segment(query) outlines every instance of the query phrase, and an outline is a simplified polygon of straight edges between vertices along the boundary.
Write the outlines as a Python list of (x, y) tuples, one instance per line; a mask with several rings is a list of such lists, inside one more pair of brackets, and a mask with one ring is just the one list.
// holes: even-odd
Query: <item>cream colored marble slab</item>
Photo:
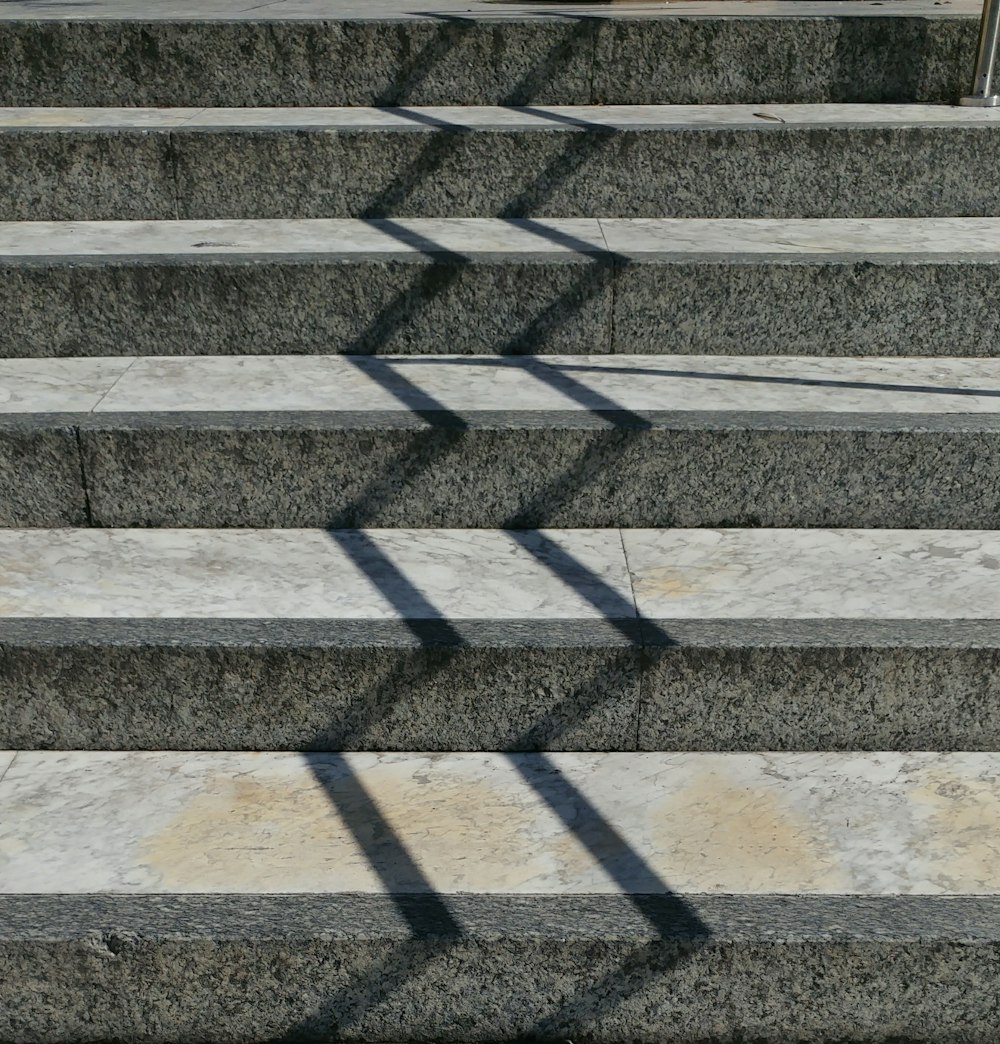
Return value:
[(0, 6), (0, 21), (136, 19), (145, 21), (182, 20), (190, 21), (226, 19), (275, 20), (397, 19), (404, 21), (438, 18), (442, 15), (493, 19), (584, 15), (591, 18), (696, 16), (713, 17), (820, 17), (850, 16), (890, 17), (894, 15), (936, 17), (959, 14), (978, 15), (980, 7), (975, 0), (763, 0), (645, 0), (626, 0), (610, 3), (567, 3), (555, 0), (546, 3), (500, 2), (493, 0), (444, 0), (416, 4), (403, 0), (278, 0), (262, 3), (251, 0), (174, 0), (157, 4), (139, 3), (134, 0), (89, 0), (87, 6), (56, 0), (8, 0)]
[(3, 784), (0, 824), (0, 892), (235, 893), (421, 892), (503, 894), (654, 893), (819, 894), (997, 894), (1000, 890), (1000, 754), (912, 754), (417, 754), (89, 753), (33, 752), (21, 754)]
[(610, 128), (676, 129), (707, 126), (719, 127), (832, 126), (957, 126), (1000, 123), (1000, 113), (996, 109), (922, 104), (797, 104), (759, 105), (644, 105), (495, 107), (489, 106), (417, 107), (308, 107), (168, 109), (62, 109), (16, 108), (0, 109), (0, 129), (33, 127), (138, 129), (184, 126), (185, 130), (216, 129), (370, 129), (377, 130), (466, 129), (576, 129), (589, 126)]
[(562, 530), (523, 534), (486, 530), (378, 530), (332, 534), (319, 530), (172, 530), (0, 529), (0, 617), (323, 619), (511, 619), (550, 620), (633, 616), (630, 584), (618, 530)]
[(63, 130), (84, 129), (138, 129), (143, 130), (168, 129), (180, 126), (199, 112), (200, 108), (78, 108), (32, 107), (26, 108), (0, 107), (0, 130), (45, 129)]
[(992, 414), (1000, 411), (1000, 359), (860, 358), (607, 355), (592, 357), (381, 356), (377, 357), (178, 357), (137, 359), (97, 408), (97, 412), (136, 411), (277, 411), (310, 410), (358, 411), (427, 409), (432, 402), (447, 411), (580, 411), (619, 409), (630, 411), (781, 411)]
[(7, 771), (17, 755), (16, 751), (0, 751), (0, 781), (1, 783)]
[(408, 255), (430, 252), (449, 252), (464, 256), (485, 253), (515, 253), (568, 254), (579, 250), (604, 251), (605, 245), (598, 221), (589, 219), (549, 219), (523, 220), (430, 218), (369, 221), (354, 219), (298, 219), (185, 221), (0, 222), (0, 257), (22, 258), (89, 257), (150, 257), (182, 255), (193, 259), (219, 256), (346, 253)]
[(96, 406), (133, 362), (130, 357), (117, 358), (13, 359), (0, 361), (0, 414), (39, 412), (88, 412)]
[(796, 257), (837, 255), (849, 257), (890, 256), (909, 261), (938, 257), (967, 257), (981, 261), (1000, 260), (1000, 218), (730, 220), (716, 219), (507, 219), (433, 218), (372, 221), (346, 219), (108, 222), (0, 222), (0, 258), (15, 259), (181, 257), (188, 259), (244, 256), (384, 254), (390, 256), (450, 253), (460, 258), (503, 253), (563, 256), (579, 252), (691, 256), (728, 260), (765, 255)]
[(894, 255), (900, 258), (951, 255), (983, 256), (990, 261), (1000, 259), (1000, 218), (918, 218), (900, 219), (600, 219), (609, 250), (630, 256), (646, 253), (675, 253), (679, 255), (810, 255)]
[(924, 620), (943, 619), (1000, 620), (1000, 531), (989, 531), (765, 529), (729, 530), (633, 530), (622, 530), (638, 608), (643, 617), (658, 619), (751, 619)]

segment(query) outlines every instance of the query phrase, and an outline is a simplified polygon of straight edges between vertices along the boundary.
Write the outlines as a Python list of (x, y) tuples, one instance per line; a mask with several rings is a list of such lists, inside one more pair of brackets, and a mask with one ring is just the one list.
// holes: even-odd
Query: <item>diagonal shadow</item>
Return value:
[[(314, 757), (311, 766), (340, 816), (357, 841), (421, 948), (416, 952), (406, 947), (379, 961), (363, 984), (352, 980), (350, 1010), (362, 1019), (369, 1004), (420, 974), (466, 934), (443, 897), (433, 887), (364, 786), (346, 763), (339, 763), (334, 786), (322, 770), (323, 760)], [(511, 754), (508, 759), (524, 782), (544, 801), (566, 828), (613, 880), (661, 941), (686, 942), (676, 950), (677, 960), (710, 939), (712, 933), (691, 904), (675, 892), (546, 754), (533, 754), (531, 760)], [(430, 623), (437, 642), (443, 637), (456, 648), (464, 643), (459, 631), (400, 569), (368, 533), (330, 530), (329, 534), (395, 610), (399, 618), (421, 644), (427, 643)], [(557, 1010), (538, 1022), (531, 1032), (545, 1035), (558, 1030), (569, 1021), (596, 1017), (607, 1009), (609, 995), (619, 1002), (647, 985), (642, 971), (658, 948), (657, 942), (641, 945), (627, 960), (582, 992), (564, 999)], [(635, 605), (547, 537), (537, 534), (512, 534), (516, 540), (560, 577), (583, 575), (587, 582), (571, 585), (602, 609), (608, 621), (627, 623), (638, 618)], [(318, 1029), (334, 1023), (342, 1029), (347, 995), (329, 998), (321, 1012), (284, 1039), (296, 1039), (311, 1026)]]
[[(526, 371), (535, 374), (537, 368), (545, 367), (549, 372), (549, 383), (558, 388), (559, 375), (574, 373), (619, 374), (626, 376), (639, 376), (785, 386), (941, 395), (971, 397), (1000, 397), (1000, 389), (991, 389), (892, 383), (888, 382), (796, 377), (760, 374), (742, 374), (711, 371), (686, 370), (637, 366), (592, 365), (532, 357), (525, 365)], [(430, 356), (391, 357), (392, 367), (415, 364), (487, 368), (508, 365), (505, 359), (487, 356), (449, 357), (445, 358)], [(595, 390), (587, 388), (595, 404), (605, 397)], [(590, 406), (591, 402), (580, 399), (581, 404)]]
[[(369, 1006), (410, 981), (446, 953), (464, 933), (445, 896), (437, 894), (360, 779), (346, 766), (334, 785), (324, 784), (332, 803), (366, 855), (410, 931), (410, 942), (381, 958), (365, 977), (329, 998), (320, 1012), (291, 1031), (289, 1040), (362, 1021)], [(546, 755), (533, 756), (546, 767), (544, 787), (524, 759), (511, 758), (525, 780), (594, 859), (600, 861), (659, 939), (704, 940), (711, 934), (692, 906), (675, 892)], [(457, 629), (399, 569), (367, 533), (345, 533), (333, 526), (329, 533), (395, 610), (421, 648), (444, 645), (457, 650), (465, 643)], [(399, 331), (411, 311), (422, 306), (431, 295), (454, 288), (463, 257), (389, 219), (379, 226), (432, 259), (453, 262), (451, 270), (430, 269), (385, 306), (358, 338), (354, 347), (366, 353)], [(570, 1020), (590, 1017), (642, 987), (641, 968), (653, 950), (641, 945), (623, 964), (581, 992), (563, 1000), (528, 1033), (547, 1035)], [(556, 574), (574, 569), (594, 587), (593, 598), (608, 618), (634, 641), (638, 617), (635, 606), (546, 537), (539, 544), (523, 533), (514, 538), (542, 561), (548, 557)], [(463, 418), (407, 379), (391, 362), (374, 355), (368, 358), (365, 371), (418, 417), (461, 434), (469, 428)], [(589, 150), (605, 148), (614, 131), (586, 136), (578, 152), (555, 157), (501, 212), (511, 218), (535, 206), (584, 161)], [(366, 214), (383, 213), (401, 204), (421, 180), (440, 168), (457, 139), (444, 135), (432, 138), (396, 182), (368, 201)], [(589, 19), (580, 20), (570, 37), (559, 42), (512, 87), (504, 102), (510, 106), (531, 100), (551, 78), (561, 59), (583, 34), (595, 35)], [(542, 365), (538, 374), (588, 408), (613, 410), (618, 424), (642, 431), (649, 423), (612, 402), (595, 403), (593, 392), (570, 375)], [(400, 104), (446, 49), (443, 34), (411, 59), (392, 92), (380, 104)], [(563, 296), (497, 349), (501, 353), (521, 350), (549, 326), (564, 322), (570, 299)], [(594, 246), (529, 219), (518, 224), (572, 250), (594, 253)], [(388, 495), (375, 478), (343, 513), (346, 517), (364, 515)], [(603, 289), (614, 272), (614, 257), (603, 282), (582, 284), (568, 291), (583, 300)], [(561, 478), (567, 492), (592, 462), (590, 451)], [(514, 750), (536, 747), (537, 724), (509, 744)], [(565, 728), (582, 707), (570, 698), (558, 723)], [(448, 450), (445, 443), (423, 463), (426, 468)], [(315, 760), (313, 770), (322, 784), (326, 775)], [(463, 22), (461, 17), (442, 16), (449, 22)], [(379, 680), (380, 686), (393, 681), (392, 675)], [(611, 256), (602, 242), (599, 253)]]
[[(574, 836), (610, 874), (660, 940), (686, 941), (675, 950), (678, 961), (712, 935), (691, 905), (673, 891), (545, 754), (536, 754), (546, 769), (545, 786), (524, 759), (510, 758), (522, 778), (542, 798)], [(407, 578), (368, 534), (330, 530), (330, 535), (372, 582), (423, 646), (428, 642), (427, 622), (434, 622), (435, 639), (457, 648), (463, 644), (462, 636), (414, 583)], [(647, 977), (641, 973), (655, 954), (660, 954), (659, 942), (641, 945), (628, 959), (584, 991), (564, 999), (558, 1009), (537, 1022), (531, 1032), (543, 1035), (554, 1033), (570, 1021), (597, 1017), (614, 999), (620, 1001), (645, 987)], [(634, 622), (638, 620), (637, 607), (544, 534), (511, 533), (514, 539), (560, 577), (586, 575), (586, 583), (573, 587), (585, 594), (610, 622), (634, 638)], [(436, 943), (416, 958), (412, 953), (395, 954), (381, 961), (368, 982), (377, 981), (378, 986), (364, 987), (365, 996), (383, 996), (387, 983), (400, 984), (415, 976), (423, 965), (441, 957), (441, 946), (462, 934), (443, 897), (433, 898)], [(355, 805), (331, 788), (327, 791), (347, 826), (357, 835), (375, 828), (379, 837), (392, 836), (391, 828), (369, 797), (356, 806), (364, 809), (359, 819)], [(390, 391), (415, 409), (438, 418), (451, 412), (421, 389), (393, 374)], [(400, 893), (398, 874), (383, 861), (377, 868), (387, 892), (403, 904), (399, 909), (408, 926), (416, 924), (416, 900)], [(413, 881), (415, 863), (398, 837), (390, 845), (406, 880)], [(317, 1018), (325, 1024), (343, 1010), (343, 998), (331, 998)], [(570, 378), (560, 382), (560, 390), (590, 394)], [(521, 749), (532, 740), (531, 729), (511, 746)], [(392, 371), (389, 361), (375, 369), (384, 376)], [(610, 401), (601, 405), (626, 414)], [(347, 789), (355, 792), (361, 784), (352, 782)], [(462, 419), (452, 413), (454, 424), (463, 425)], [(430, 885), (421, 878), (421, 891)]]

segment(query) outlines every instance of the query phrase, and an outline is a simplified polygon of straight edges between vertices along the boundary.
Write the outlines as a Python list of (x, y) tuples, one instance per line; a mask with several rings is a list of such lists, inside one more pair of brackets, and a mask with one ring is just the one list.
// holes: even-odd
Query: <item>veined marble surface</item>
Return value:
[(133, 362), (130, 358), (48, 358), (32, 359), (0, 360), (0, 414), (40, 412), (88, 412), (94, 409), (114, 384)]
[(1000, 411), (1000, 359), (865, 358), (608, 355), (591, 357), (389, 356), (234, 356), (0, 360), (0, 413), (62, 412), (391, 411), (438, 409), (446, 411), (697, 411), (928, 414), (992, 414)]
[(135, 362), (96, 407), (98, 413), (119, 411), (318, 410), (407, 410), (437, 408), (454, 411), (626, 410), (637, 411), (785, 411), (990, 414), (1000, 411), (1000, 359), (645, 356), (483, 357), (478, 356), (141, 358)]
[(582, 251), (597, 253), (607, 250), (597, 219), (537, 219), (403, 218), (371, 220), (351, 219), (286, 219), (177, 221), (0, 222), (0, 257), (19, 258), (98, 257), (147, 257), (180, 256), (186, 259), (271, 255), (352, 254), (418, 255), (424, 253), (444, 253), (464, 256), (488, 253), (570, 254)]
[(548, 620), (634, 617), (634, 603), (618, 530), (560, 530), (525, 533), (485, 530), (383, 530), (326, 532), (321, 530), (172, 530), (0, 529), (0, 616), (20, 618), (113, 618), (366, 619), (503, 619)]
[(908, 530), (853, 530), (709, 529), (669, 530), (625, 529), (622, 534), (633, 581), (637, 607), (642, 616), (654, 619), (786, 619), (1000, 620), (1000, 532)]
[(826, 255), (891, 257), (901, 260), (941, 256), (972, 256), (982, 260), (1000, 260), (1000, 218), (806, 219), (633, 219), (601, 219), (601, 227), (610, 250), (623, 255), (640, 257), (644, 254), (709, 255), (761, 255), (794, 256)]
[(900, 261), (967, 257), (980, 261), (1000, 261), (1000, 218), (818, 219), (569, 219), (402, 218), (398, 219), (284, 219), (183, 221), (0, 222), (0, 259), (149, 258), (251, 258), (263, 256), (380, 254), (405, 257), (423, 254), (449, 254), (460, 257), (494, 254), (548, 256), (619, 254), (640, 259), (645, 255), (673, 255), (725, 262), (767, 256), (799, 260), (837, 255), (844, 258), (889, 257)]
[(30, 752), (19, 754), (0, 785), (0, 893), (409, 892), (535, 894), (625, 893), (848, 894), (997, 894), (1000, 890), (1000, 755), (994, 753), (574, 754), (351, 754)]
[(0, 130), (47, 129), (138, 129), (147, 130), (164, 128), (170, 129), (181, 125), (203, 110), (196, 108), (139, 108), (55, 107), (0, 107)]
[(12, 763), (17, 753), (13, 751), (0, 751), (0, 781), (1, 781), (7, 770)]
[(638, 611), (650, 619), (787, 619), (1000, 620), (1000, 532), (909, 530), (556, 530), (522, 533), (488, 530), (384, 530), (324, 532), (320, 530), (0, 529), (0, 615), (15, 618), (145, 618), (554, 620), (630, 618)]
[(865, 126), (959, 126), (1000, 123), (1000, 110), (935, 104), (827, 104), (605, 105), (551, 106), (444, 106), (375, 108), (369, 107), (115, 108), (0, 107), (0, 131), (32, 129), (199, 129), (363, 129), (431, 131), (438, 128), (533, 130), (571, 130), (587, 126), (623, 129), (682, 129), (688, 127)]
[(7, 0), (0, 8), (0, 20), (70, 20), (135, 19), (146, 21), (240, 19), (259, 21), (280, 20), (384, 19), (413, 20), (433, 19), (442, 15), (459, 16), (469, 19), (493, 19), (585, 15), (592, 18), (691, 16), (718, 17), (828, 17), (840, 15), (883, 17), (890, 15), (936, 17), (959, 14), (978, 15), (981, 8), (974, 0), (803, 0), (689, 0), (627, 0), (609, 3), (567, 3), (555, 0), (545, 3), (503, 2), (499, 0), (443, 0), (415, 5), (405, 0), (273, 0), (269, 3), (258, 0), (172, 0), (154, 5), (139, 3), (134, 0), (92, 0), (82, 9), (78, 2), (54, 0)]

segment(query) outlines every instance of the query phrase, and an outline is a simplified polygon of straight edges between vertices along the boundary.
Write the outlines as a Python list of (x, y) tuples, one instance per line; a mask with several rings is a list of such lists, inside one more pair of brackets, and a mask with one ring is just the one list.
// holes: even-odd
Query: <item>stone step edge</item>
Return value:
[(724, 264), (753, 263), (924, 262), (995, 261), (1000, 259), (1000, 217), (952, 218), (808, 219), (594, 218), (522, 218), (278, 219), (0, 222), (0, 265), (206, 261), (235, 263), (271, 260), (412, 260), (424, 263), (432, 259), (460, 264), (481, 260), (522, 260), (627, 259), (661, 261), (713, 261)]
[[(121, 894), (410, 894), (540, 898), (637, 895), (680, 899), (684, 895), (912, 897), (1000, 896), (1000, 874), (985, 853), (999, 844), (988, 826), (1000, 817), (1000, 753), (881, 752), (799, 753), (314, 753), (150, 751), (103, 752), (17, 751), (0, 755), (0, 797), (8, 811), (0, 828), (5, 860), (0, 870), (0, 893)], [(283, 851), (314, 848), (293, 867), (282, 860)], [(200, 823), (200, 852), (191, 852), (192, 816)], [(112, 836), (101, 837), (101, 824), (114, 822)]]
[(407, 426), (587, 427), (665, 425), (717, 428), (773, 427), (902, 430), (924, 425), (958, 431), (995, 430), (1000, 412), (1000, 359), (876, 357), (627, 355), (589, 356), (352, 356), (348, 355), (138, 356), (0, 360), (0, 427), (23, 429), (72, 426), (290, 428), (396, 428)]
[(343, 1039), (346, 1025), (358, 1041), (563, 1041), (591, 1036), (656, 1044), (668, 1025), (674, 1040), (696, 1041), (770, 1037), (817, 1044), (834, 1038), (990, 1041), (995, 1031), (1000, 906), (994, 898), (600, 897), (489, 900), (464, 896), (184, 896), (130, 897), (0, 896), (0, 957), (5, 963), (0, 1040), (144, 1039), (151, 1044), (171, 1044), (176, 1040), (237, 1039), (252, 1044), (291, 1038), (316, 1042)]
[(800, 104), (760, 104), (515, 106), (305, 106), (224, 108), (218, 107), (0, 107), (0, 134), (87, 132), (93, 134), (232, 131), (244, 133), (263, 132), (427, 133), (488, 131), (494, 133), (610, 131), (672, 132), (740, 128), (778, 132), (802, 127), (836, 129), (954, 127), (1000, 127), (1000, 113), (993, 109), (932, 104), (824, 103)]

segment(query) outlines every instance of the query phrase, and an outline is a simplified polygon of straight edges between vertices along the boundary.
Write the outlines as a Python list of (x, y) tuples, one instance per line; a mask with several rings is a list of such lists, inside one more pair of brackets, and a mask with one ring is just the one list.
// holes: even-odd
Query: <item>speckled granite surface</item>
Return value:
[(995, 532), (756, 530), (490, 532), (370, 531), (25, 530), (0, 532), (6, 569), (0, 639), (4, 647), (0, 742), (10, 748), (381, 749), (720, 749), (997, 749), (1000, 733)]
[(0, 220), (462, 216), (833, 217), (898, 217), (997, 214), (997, 198), (988, 180), (967, 177), (966, 172), (987, 165), (1000, 129), (996, 110), (937, 105), (776, 105), (762, 102), (755, 105), (530, 107), (142, 109), (0, 109), (0, 167), (8, 171)]

